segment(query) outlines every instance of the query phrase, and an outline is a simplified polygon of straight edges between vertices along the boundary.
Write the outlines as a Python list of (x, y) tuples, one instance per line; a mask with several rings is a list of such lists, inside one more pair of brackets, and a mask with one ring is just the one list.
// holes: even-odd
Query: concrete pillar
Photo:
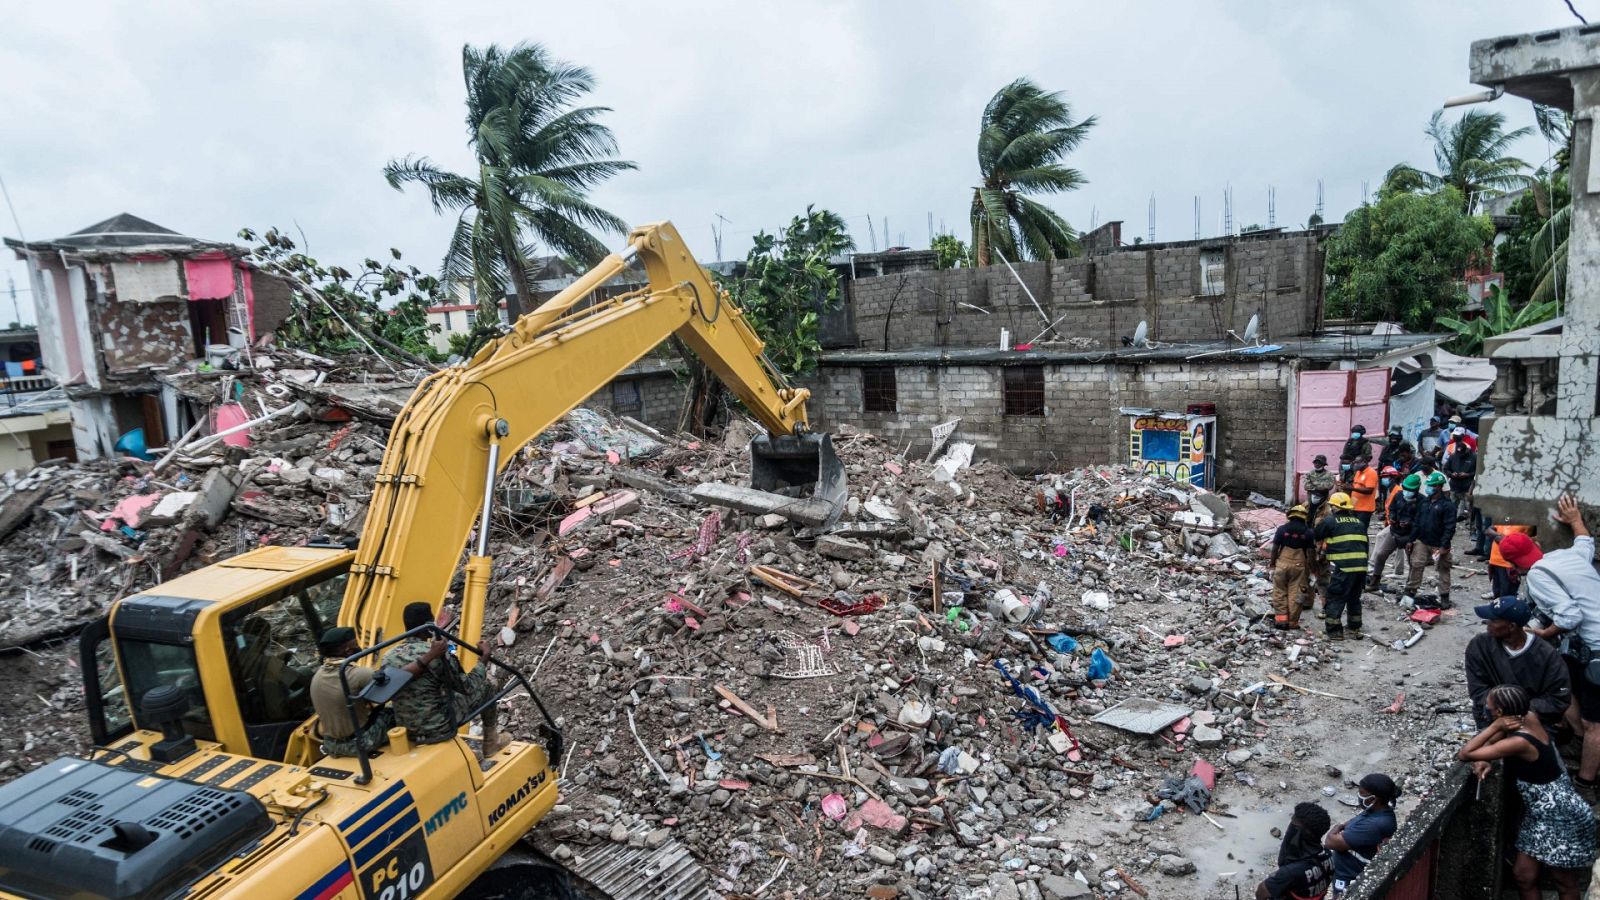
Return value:
[(1600, 111), (1600, 68), (1588, 68), (1569, 76), (1574, 92), (1575, 138), (1570, 173), (1573, 201), (1573, 213), (1569, 241), (1567, 290), (1564, 298), (1565, 318), (1560, 341), (1560, 374), (1556, 414), (1559, 419), (1588, 419), (1596, 416), (1597, 395), (1600, 391), (1600, 165), (1596, 165), (1595, 117)]

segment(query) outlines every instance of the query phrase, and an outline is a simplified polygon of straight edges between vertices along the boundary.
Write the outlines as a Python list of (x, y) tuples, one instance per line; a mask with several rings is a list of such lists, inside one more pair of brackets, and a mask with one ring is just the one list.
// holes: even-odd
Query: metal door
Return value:
[(1294, 460), (1296, 497), (1302, 500), (1301, 479), (1312, 467), (1312, 459), (1319, 454), (1326, 456), (1332, 469), (1337, 470), (1339, 454), (1353, 427), (1358, 424), (1365, 426), (1369, 435), (1381, 437), (1387, 426), (1391, 371), (1387, 366), (1356, 370), (1301, 371), (1298, 375), (1297, 429)]

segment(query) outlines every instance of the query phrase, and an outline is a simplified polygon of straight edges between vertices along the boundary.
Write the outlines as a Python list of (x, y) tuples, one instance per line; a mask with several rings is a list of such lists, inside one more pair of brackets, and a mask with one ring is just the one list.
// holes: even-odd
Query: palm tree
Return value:
[(591, 265), (606, 254), (606, 246), (589, 231), (626, 232), (625, 221), (588, 201), (587, 190), (620, 172), (637, 168), (633, 162), (612, 158), (618, 149), (613, 133), (598, 120), (610, 108), (572, 105), (594, 88), (590, 71), (553, 58), (542, 45), (523, 43), (508, 49), (463, 47), (468, 139), (479, 166), (475, 177), (447, 172), (422, 156), (390, 161), (383, 171), (389, 184), (399, 190), (411, 182), (424, 185), (436, 213), (457, 213), (456, 225), (441, 267), (446, 280), (472, 280), (487, 304), (506, 293), (508, 313), (513, 322), (531, 300), (527, 266), (536, 244)]
[(1423, 188), (1435, 190), (1451, 185), (1461, 193), (1464, 213), (1471, 214), (1476, 211), (1482, 198), (1525, 186), (1531, 180), (1522, 171), (1530, 167), (1525, 162), (1507, 154), (1511, 145), (1531, 133), (1532, 129), (1525, 127), (1509, 132), (1504, 131), (1505, 118), (1502, 113), (1471, 110), (1451, 124), (1445, 124), (1442, 111), (1434, 112), (1426, 132), (1433, 141), (1438, 174), (1423, 172), (1405, 164), (1397, 165), (1388, 172), (1385, 183), (1387, 188), (1412, 191)]
[(979, 265), (990, 265), (992, 250), (1011, 260), (1024, 256), (1036, 259), (1061, 258), (1077, 252), (1077, 234), (1058, 213), (1027, 195), (1071, 191), (1087, 183), (1080, 172), (1059, 162), (1082, 142), (1096, 122), (1094, 115), (1073, 123), (1070, 107), (1060, 92), (1046, 92), (1026, 78), (1019, 78), (995, 93), (983, 112), (978, 144), (981, 184), (975, 187), (971, 209), (972, 243)]
[(1441, 315), (1436, 318), (1436, 324), (1446, 327), (1458, 335), (1455, 350), (1463, 355), (1476, 356), (1481, 353), (1484, 339), (1505, 334), (1547, 321), (1557, 314), (1557, 304), (1552, 300), (1532, 300), (1516, 308), (1497, 286), (1492, 286), (1482, 302), (1484, 313), (1481, 317), (1465, 320), (1452, 315)]

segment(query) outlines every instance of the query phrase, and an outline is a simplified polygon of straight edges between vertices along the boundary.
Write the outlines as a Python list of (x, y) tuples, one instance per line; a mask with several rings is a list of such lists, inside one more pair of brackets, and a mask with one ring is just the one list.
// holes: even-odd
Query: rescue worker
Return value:
[(1479, 523), (1478, 509), (1471, 505), (1470, 498), (1474, 484), (1477, 460), (1477, 452), (1466, 443), (1466, 429), (1458, 427), (1452, 432), (1452, 440), (1442, 465), (1442, 470), (1448, 479), (1453, 503), (1460, 519), (1463, 512), (1470, 517), (1470, 527), (1474, 543), (1478, 541)]
[[(321, 738), (324, 754), (336, 757), (355, 757), (364, 749), (369, 752), (385, 745), (389, 739), (387, 733), (394, 721), (393, 711), (388, 707), (381, 708), (374, 714), (370, 703), (360, 700), (355, 701), (356, 721), (352, 721), (339, 674), (343, 662), (360, 651), (355, 629), (347, 627), (333, 627), (324, 632), (318, 642), (322, 663), (311, 679), (309, 692), (318, 720), (316, 731)], [(346, 679), (352, 696), (359, 694), (373, 679), (375, 671), (367, 666), (353, 665), (346, 670)]]
[(1401, 429), (1397, 427), (1391, 427), (1384, 440), (1384, 448), (1379, 456), (1379, 470), (1391, 466), (1398, 467), (1402, 452), (1410, 455), (1414, 449), (1410, 443), (1404, 440)]
[(1399, 483), (1402, 475), (1394, 465), (1383, 466), (1380, 472), (1377, 513), (1378, 520), (1387, 523), (1387, 516), (1388, 504), (1399, 490)]
[(1343, 485), (1345, 492), (1350, 495), (1353, 505), (1353, 510), (1364, 526), (1370, 528), (1370, 522), (1377, 507), (1379, 480), (1377, 473), (1368, 465), (1368, 460), (1358, 457), (1352, 464), (1352, 468)]
[(1488, 556), (1488, 571), (1490, 582), (1490, 592), (1481, 599), (1488, 599), (1519, 594), (1521, 581), (1520, 573), (1504, 556), (1500, 544), (1503, 537), (1516, 532), (1530, 537), (1534, 532), (1534, 527), (1529, 525), (1506, 523), (1493, 526), (1489, 533), (1490, 541), (1490, 548)]
[(1358, 783), (1357, 798), (1363, 811), (1346, 822), (1333, 827), (1323, 840), (1323, 846), (1333, 851), (1333, 900), (1339, 900), (1370, 863), (1381, 847), (1395, 832), (1398, 824), (1392, 807), (1400, 791), (1390, 777), (1378, 772), (1363, 777)]
[(1363, 461), (1370, 465), (1372, 454), (1372, 443), (1366, 436), (1366, 427), (1358, 424), (1351, 429), (1349, 440), (1344, 444), (1340, 457), (1341, 465), (1349, 465), (1353, 468), (1358, 461)]
[(1332, 571), (1324, 604), (1325, 634), (1329, 641), (1343, 641), (1347, 635), (1356, 639), (1363, 638), (1361, 596), (1367, 574), (1368, 558), (1368, 537), (1366, 525), (1353, 509), (1350, 495), (1337, 491), (1329, 498), (1330, 514), (1316, 526), (1314, 536), (1323, 545), (1323, 551)]
[(1295, 806), (1289, 826), (1284, 830), (1277, 861), (1278, 868), (1258, 886), (1254, 895), (1257, 900), (1319, 900), (1327, 895), (1333, 875), (1332, 854), (1321, 843), (1331, 824), (1331, 817), (1321, 806), (1313, 802), (1303, 802)]
[(1327, 469), (1327, 457), (1319, 454), (1313, 458), (1313, 470), (1304, 475), (1304, 488), (1307, 494), (1307, 504), (1310, 510), (1312, 523), (1318, 522), (1327, 513), (1326, 504), (1328, 496), (1333, 492), (1336, 482), (1336, 475)]
[(1406, 594), (1415, 598), (1421, 586), (1424, 574), (1431, 564), (1435, 569), (1438, 587), (1438, 598), (1436, 602), (1418, 599), (1416, 606), (1427, 609), (1451, 609), (1451, 546), (1456, 526), (1455, 505), (1445, 490), (1446, 478), (1443, 473), (1435, 472), (1424, 481), (1421, 490), (1421, 505), (1418, 513), (1414, 541), (1411, 546), (1409, 562), (1411, 567), (1405, 590)]
[[(419, 634), (396, 645), (384, 656), (384, 665), (407, 669), (414, 676), (391, 700), (397, 724), (406, 727), (414, 741), (420, 744), (438, 743), (452, 740), (470, 712), (487, 702), (496, 689), (487, 677), (486, 666), (480, 665), (467, 674), (453, 654), (447, 654), (448, 643), (442, 639), (431, 640)], [(485, 757), (491, 756), (504, 745), (497, 732), (497, 704), (490, 704), (482, 710), (483, 736), (482, 752)], [(432, 608), (425, 602), (413, 602), (403, 609), (403, 622), (408, 632), (434, 622)], [(487, 656), (487, 645), (479, 643), (479, 655)]]
[(1275, 627), (1286, 630), (1298, 627), (1302, 608), (1301, 597), (1310, 592), (1309, 580), (1315, 552), (1315, 541), (1312, 530), (1307, 521), (1309, 513), (1305, 505), (1301, 504), (1288, 509), (1288, 522), (1276, 529), (1273, 538), (1270, 567), (1272, 571), (1274, 621)]
[[(1414, 539), (1417, 514), (1420, 510), (1419, 490), (1422, 482), (1421, 476), (1414, 473), (1405, 477), (1397, 487), (1399, 492), (1391, 496), (1385, 513), (1388, 523), (1387, 527), (1379, 534), (1370, 572), (1365, 589), (1371, 592), (1380, 592), (1385, 567), (1390, 557), (1399, 550), (1402, 566), (1409, 553), (1409, 549)], [(1404, 574), (1404, 569), (1400, 568), (1397, 574)]]

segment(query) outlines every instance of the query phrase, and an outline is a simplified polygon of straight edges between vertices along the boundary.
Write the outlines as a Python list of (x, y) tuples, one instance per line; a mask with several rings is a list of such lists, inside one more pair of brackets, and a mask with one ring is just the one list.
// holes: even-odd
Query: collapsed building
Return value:
[(145, 446), (161, 446), (192, 427), (195, 418), (176, 392), (160, 383), (159, 375), (195, 359), (218, 361), (275, 329), (290, 313), (290, 289), (282, 280), (261, 272), (245, 259), (246, 249), (233, 244), (190, 237), (124, 212), (60, 238), (38, 241), (5, 238), (6, 245), (28, 264), (44, 366), (64, 391), (70, 412), (75, 455), (84, 458), (108, 456), (125, 436), (132, 435)]

